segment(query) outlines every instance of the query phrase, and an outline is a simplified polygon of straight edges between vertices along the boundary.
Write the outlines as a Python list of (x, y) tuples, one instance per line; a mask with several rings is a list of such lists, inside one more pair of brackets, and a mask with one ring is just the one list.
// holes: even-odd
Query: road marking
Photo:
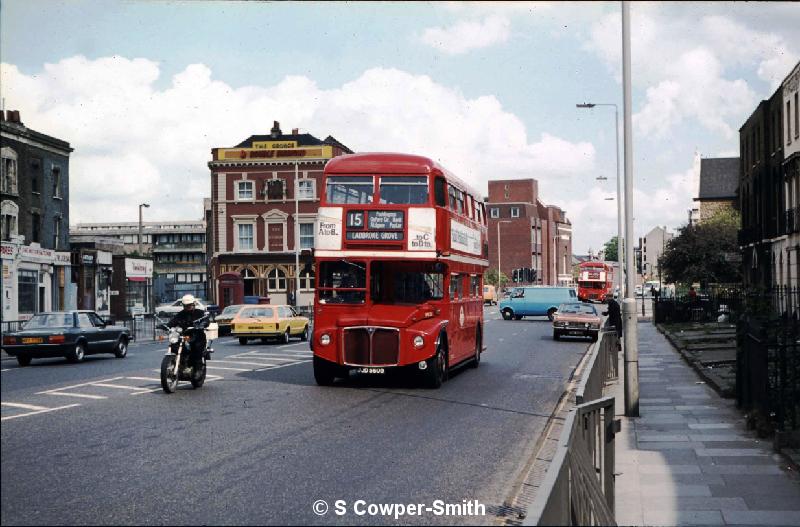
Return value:
[(8, 406), (12, 407), (25, 409), (30, 410), (44, 410), (49, 408), (45, 407), (33, 405), (18, 403), (0, 402), (0, 405), (4, 406)]
[(207, 364), (206, 367), (209, 369), (232, 370), (230, 371), (255, 371), (252, 369), (246, 368), (242, 368), (224, 367)]
[(242, 365), (246, 365), (263, 366), (267, 364), (263, 362), (249, 362), (241, 361), (221, 360), (216, 360), (213, 362), (218, 363), (229, 363)]
[[(0, 421), (4, 421), (21, 417), (25, 417), (33, 415), (61, 410), (78, 406), (82, 406), (79, 404), (72, 404), (53, 408), (48, 408), (36, 411), (4, 417), (0, 418)], [(2, 404), (8, 404), (7, 402)]]
[(104, 383), (94, 383), (93, 386), (97, 386), (111, 388), (119, 389), (136, 390), (141, 390), (144, 388), (133, 386), (119, 385)]
[(99, 400), (104, 399), (108, 399), (108, 397), (104, 396), (84, 394), (57, 391), (53, 390), (55, 391), (42, 392), (42, 394), (53, 395), (57, 395), (73, 397), (93, 399)]
[(109, 382), (122, 379), (125, 377), (113, 377), (115, 378), (104, 379), (97, 381), (90, 382), (73, 385), (35, 393), (38, 394), (47, 394), (53, 392), (72, 389), (80, 387), (87, 386), (97, 383)]
[(160, 382), (159, 378), (139, 377), (126, 377), (126, 379), (139, 380), (149, 381), (154, 382)]
[(241, 359), (257, 360), (262, 361), (273, 361), (288, 362), (296, 360), (298, 357), (285, 358), (268, 355), (248, 355), (246, 356), (230, 356), (226, 358), (231, 359), (236, 359), (237, 361)]
[(256, 371), (264, 371), (273, 369), (277, 369), (286, 367), (291, 366), (298, 364), (311, 362), (311, 360), (302, 360), (304, 361), (300, 361), (288, 364), (278, 365), (276, 366), (263, 368), (255, 370)]
[[(148, 389), (133, 393), (130, 395), (138, 395), (148, 393), (152, 393), (162, 391), (161, 387), (153, 389)], [(220, 376), (210, 376), (211, 378), (207, 377), (204, 383), (212, 382), (217, 380), (221, 380), (224, 378)]]

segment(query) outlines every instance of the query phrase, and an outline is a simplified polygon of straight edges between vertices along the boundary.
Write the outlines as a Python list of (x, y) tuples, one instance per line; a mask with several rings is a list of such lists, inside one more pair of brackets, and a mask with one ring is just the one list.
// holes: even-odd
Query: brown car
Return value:
[(586, 303), (568, 303), (559, 305), (558, 311), (554, 314), (553, 325), (553, 339), (557, 340), (562, 336), (588, 336), (593, 341), (597, 341), (601, 323), (601, 317), (594, 305)]

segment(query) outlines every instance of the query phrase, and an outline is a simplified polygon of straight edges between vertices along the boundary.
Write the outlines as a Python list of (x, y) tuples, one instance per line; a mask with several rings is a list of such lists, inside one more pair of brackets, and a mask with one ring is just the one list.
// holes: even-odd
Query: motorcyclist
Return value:
[[(195, 297), (191, 294), (187, 294), (182, 297), (181, 302), (183, 309), (170, 320), (167, 325), (169, 327), (179, 327), (185, 329), (195, 326), (195, 322), (205, 316), (205, 312), (200, 309), (196, 309)], [(191, 337), (189, 341), (191, 351), (189, 357), (195, 372), (199, 372), (202, 367), (202, 360), (206, 347), (206, 337), (204, 331), (197, 331), (192, 333)], [(203, 328), (207, 327), (209, 323), (208, 318), (199, 325)]]

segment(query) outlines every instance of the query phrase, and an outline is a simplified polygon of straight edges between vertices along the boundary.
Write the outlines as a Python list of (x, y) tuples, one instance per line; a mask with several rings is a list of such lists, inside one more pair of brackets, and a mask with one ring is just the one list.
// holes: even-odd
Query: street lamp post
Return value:
[(142, 240), (142, 207), (148, 208), (151, 206), (147, 203), (139, 204), (139, 213), (138, 236), (139, 255), (143, 257)]
[(618, 106), (614, 103), (585, 103), (581, 104), (576, 104), (576, 108), (592, 108), (596, 106), (613, 106), (615, 111), (615, 141), (617, 192), (618, 224), (617, 249), (618, 261), (618, 270), (619, 274), (618, 283), (620, 288), (620, 292), (624, 295), (625, 288), (623, 268), (623, 212), (622, 189), (622, 181), (620, 175), (619, 150), (619, 129)]
[(500, 223), (513, 223), (509, 220), (497, 220), (497, 236), (498, 258), (498, 273), (497, 277), (498, 281), (498, 293), (499, 295), (499, 290), (501, 286), (501, 253), (500, 230)]

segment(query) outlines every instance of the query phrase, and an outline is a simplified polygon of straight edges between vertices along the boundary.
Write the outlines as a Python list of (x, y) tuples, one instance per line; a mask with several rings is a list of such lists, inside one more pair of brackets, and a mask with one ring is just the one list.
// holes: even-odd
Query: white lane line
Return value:
[[(162, 391), (162, 388), (159, 387), (159, 388), (143, 390), (138, 392), (132, 393), (130, 394), (133, 395), (138, 395), (148, 393), (153, 393), (157, 392)], [(223, 377), (219, 376), (211, 376), (211, 378), (207, 378), (205, 382), (205, 383), (212, 382), (214, 381), (223, 379)]]
[(21, 417), (25, 417), (33, 415), (61, 410), (78, 406), (82, 405), (75, 403), (77, 404), (72, 404), (53, 408), (49, 408), (41, 410), (10, 416), (0, 418), (0, 421), (4, 421)]
[(104, 383), (94, 383), (93, 386), (97, 386), (102, 387), (119, 389), (134, 390), (136, 391), (144, 389), (144, 388), (133, 386), (119, 385)]
[(218, 363), (227, 363), (243, 365), (265, 366), (266, 364), (267, 363), (261, 362), (250, 362), (242, 361), (220, 360), (216, 360), (213, 362)]
[(24, 409), (37, 411), (38, 410), (45, 410), (49, 407), (45, 407), (33, 405), (18, 403), (0, 402), (0, 405), (5, 406)]
[(46, 394), (59, 391), (91, 385), (98, 382), (100, 383), (113, 381), (122, 379), (125, 377), (113, 377), (115, 378), (104, 379), (96, 381), (90, 382), (69, 386), (38, 392), (35, 394)]
[(276, 347), (278, 348), (276, 349), (281, 349), (298, 346), (306, 346), (309, 344), (305, 343), (296, 343), (292, 344), (288, 344)]
[(43, 394), (52, 395), (56, 395), (72, 397), (85, 398), (98, 400), (107, 399), (109, 398), (106, 396), (93, 395), (76, 393), (65, 392), (53, 391), (49, 391), (47, 392), (43, 392)]
[(246, 357), (272, 357), (276, 356), (289, 357), (296, 357), (313, 356), (313, 353), (309, 352), (289, 352), (285, 351), (283, 352), (264, 353), (243, 355), (241, 356)]
[(263, 368), (255, 370), (256, 371), (264, 371), (266, 370), (277, 369), (304, 363), (311, 362), (310, 360), (302, 360), (304, 361), (300, 361), (292, 363), (274, 366), (272, 367)]
[(149, 381), (158, 383), (160, 380), (159, 378), (139, 377), (125, 377), (126, 379), (139, 380)]
[(254, 371), (253, 369), (247, 368), (239, 368), (227, 367), (217, 366), (208, 364), (206, 365), (207, 369), (232, 370), (230, 371)]
[(293, 357), (289, 358), (285, 357), (267, 356), (263, 356), (259, 355), (258, 356), (250, 355), (245, 357), (233, 356), (225, 357), (228, 359), (233, 359), (237, 361), (242, 359), (251, 360), (263, 361), (268, 362), (276, 362), (281, 363), (296, 360), (300, 357)]

